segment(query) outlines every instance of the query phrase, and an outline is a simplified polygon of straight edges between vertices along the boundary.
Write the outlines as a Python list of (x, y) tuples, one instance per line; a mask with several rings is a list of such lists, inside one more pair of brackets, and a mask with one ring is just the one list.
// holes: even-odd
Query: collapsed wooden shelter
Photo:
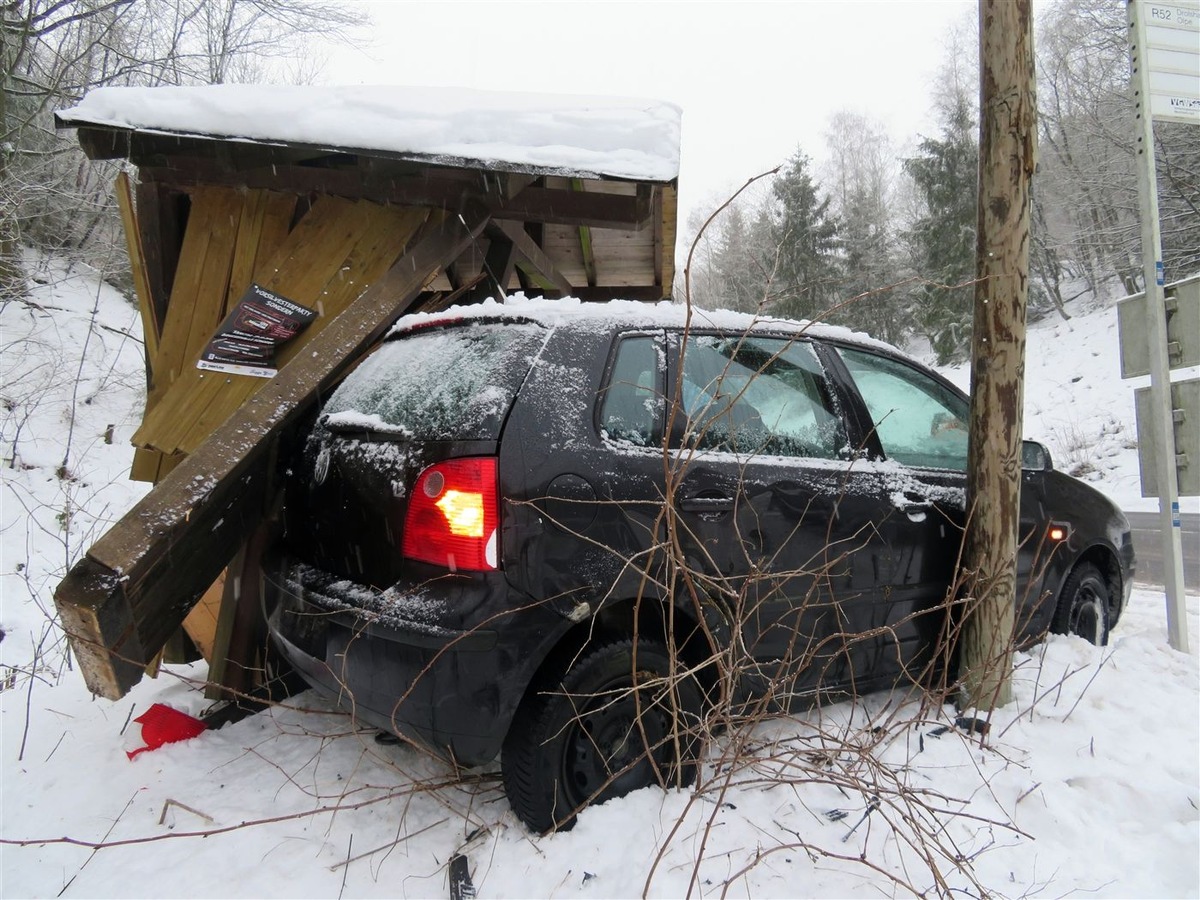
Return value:
[[(648, 102), (372, 88), (217, 87), (100, 90), (57, 116), (58, 126), (78, 128), (78, 140), (90, 159), (126, 159), (138, 169), (136, 186), (123, 174), (116, 183), (145, 334), (148, 397), (130, 477), (156, 483), (150, 493), (95, 543), (61, 583), (54, 598), (88, 687), (111, 700), (124, 695), (184, 624), (211, 663), (210, 679), (232, 697), (252, 691), (260, 679), (262, 645), (258, 565), (276, 498), (275, 463), (280, 437), (404, 314), (520, 292), (594, 300), (669, 298), (674, 274), (679, 117), (676, 107)], [(313, 322), (281, 348), (273, 378), (201, 369), (196, 365), (214, 335), (253, 284), (315, 311)], [(442, 114), (445, 123), (431, 138), (428, 120)]]

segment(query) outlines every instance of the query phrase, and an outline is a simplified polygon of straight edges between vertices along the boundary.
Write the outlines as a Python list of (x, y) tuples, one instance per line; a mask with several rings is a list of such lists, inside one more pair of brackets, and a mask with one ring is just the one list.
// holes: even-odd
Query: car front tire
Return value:
[(1056, 633), (1077, 635), (1098, 646), (1105, 646), (1108, 642), (1110, 624), (1111, 592), (1109, 584), (1101, 571), (1091, 562), (1083, 562), (1075, 567), (1063, 584), (1050, 629)]

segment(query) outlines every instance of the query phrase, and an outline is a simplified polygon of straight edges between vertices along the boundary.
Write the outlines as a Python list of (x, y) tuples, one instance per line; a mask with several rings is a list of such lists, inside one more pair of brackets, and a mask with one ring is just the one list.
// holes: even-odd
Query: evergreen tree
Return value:
[(898, 306), (903, 300), (900, 292), (890, 289), (897, 281), (886, 199), (863, 188), (850, 191), (846, 206), (840, 217), (840, 242), (843, 249), (842, 265), (844, 272), (841, 293), (846, 298), (856, 298), (854, 302), (830, 318), (892, 343), (900, 343), (904, 335), (906, 316)]
[(974, 119), (967, 97), (961, 94), (951, 109), (941, 139), (924, 138), (919, 145), (919, 155), (904, 160), (904, 168), (917, 187), (924, 208), (905, 235), (916, 275), (922, 280), (912, 295), (915, 329), (929, 340), (940, 365), (963, 357), (970, 342), (976, 238), (978, 181), (978, 150)]
[(778, 292), (774, 312), (797, 318), (830, 318), (824, 313), (839, 300), (838, 227), (829, 210), (830, 198), (819, 196), (817, 185), (810, 174), (808, 156), (798, 152), (789, 162), (773, 183), (772, 243), (777, 250), (776, 277)]
[(885, 130), (881, 124), (856, 113), (842, 111), (832, 116), (826, 136), (829, 159), (823, 170), (823, 181), (831, 187), (831, 208), (838, 222), (841, 265), (840, 296), (853, 302), (828, 318), (898, 344), (903, 338), (907, 316), (901, 307), (906, 297), (890, 288), (898, 281), (893, 234), (893, 197), (897, 165)]

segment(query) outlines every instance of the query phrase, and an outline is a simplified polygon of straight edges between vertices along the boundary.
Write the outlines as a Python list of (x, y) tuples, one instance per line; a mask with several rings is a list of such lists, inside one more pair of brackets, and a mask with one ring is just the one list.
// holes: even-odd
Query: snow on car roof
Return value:
[[(519, 292), (510, 295), (502, 301), (490, 299), (478, 304), (450, 307), (439, 312), (410, 314), (400, 319), (390, 332), (390, 336), (435, 323), (471, 319), (513, 319), (530, 320), (549, 327), (591, 322), (606, 325), (681, 327), (687, 324), (688, 306), (670, 301), (654, 303), (623, 300), (594, 302), (571, 298), (552, 299), (530, 298)], [(846, 327), (804, 320), (797, 320), (726, 310), (705, 310), (692, 306), (690, 327), (698, 330), (715, 329), (732, 332), (755, 331), (801, 330), (812, 337), (846, 342), (882, 350), (908, 358), (905, 354), (892, 345)]]
[(319, 146), (324, 149), (373, 152), (458, 167), (514, 170), (585, 177), (605, 176), (652, 182), (669, 182), (678, 177), (681, 109), (672, 103), (647, 99), (496, 92), (451, 88), (378, 86), (207, 85), (203, 86), (107, 87), (91, 90), (77, 106), (57, 112), (58, 124), (65, 127), (94, 125), (163, 133), (270, 143), (290, 143)]

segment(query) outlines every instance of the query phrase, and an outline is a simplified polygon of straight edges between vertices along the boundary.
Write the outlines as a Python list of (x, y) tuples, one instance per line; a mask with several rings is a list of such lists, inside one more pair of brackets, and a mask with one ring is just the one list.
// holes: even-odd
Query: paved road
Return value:
[[(1157, 513), (1127, 512), (1132, 528), (1134, 546), (1137, 560), (1136, 583), (1162, 585), (1164, 572), (1162, 543)], [(1185, 587), (1192, 590), (1200, 589), (1200, 514), (1183, 514), (1182, 519), (1182, 539)]]

